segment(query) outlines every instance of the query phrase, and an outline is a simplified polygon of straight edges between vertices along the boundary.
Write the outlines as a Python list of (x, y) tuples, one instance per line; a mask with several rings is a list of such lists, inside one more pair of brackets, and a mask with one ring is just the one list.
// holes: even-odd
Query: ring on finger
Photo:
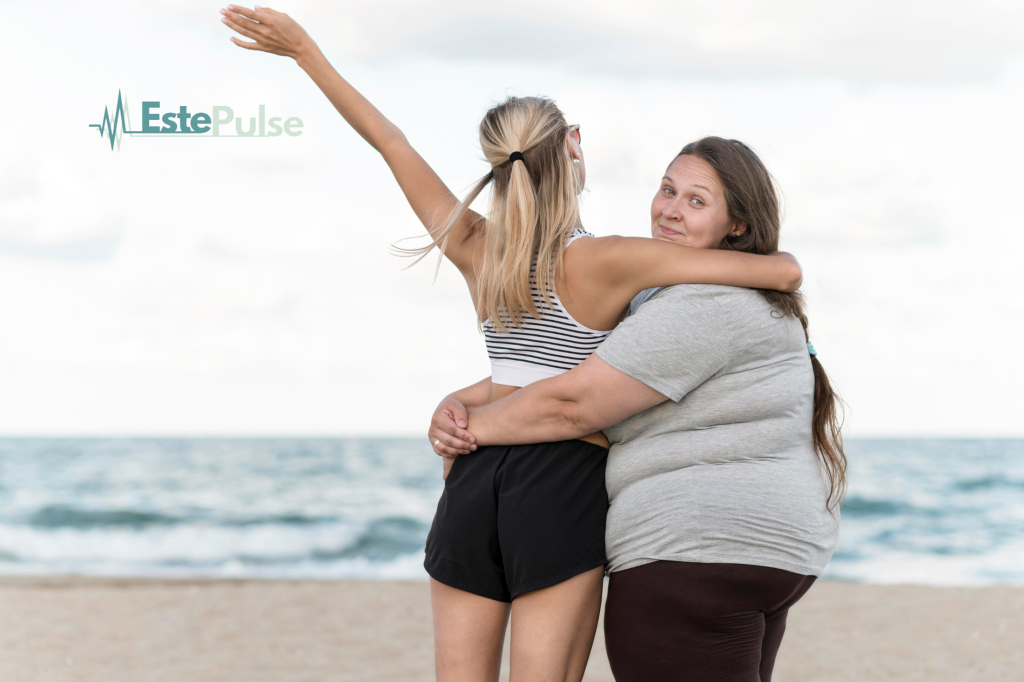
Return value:
[(435, 448), (441, 443), (440, 439), (436, 439), (433, 444), (433, 445)]

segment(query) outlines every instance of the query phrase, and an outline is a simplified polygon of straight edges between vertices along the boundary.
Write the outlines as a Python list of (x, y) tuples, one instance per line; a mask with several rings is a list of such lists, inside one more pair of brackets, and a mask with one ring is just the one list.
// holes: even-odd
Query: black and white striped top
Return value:
[[(487, 349), (491, 364), (493, 383), (519, 387), (566, 372), (585, 360), (612, 332), (594, 330), (581, 325), (566, 310), (552, 290), (549, 296), (553, 307), (547, 307), (533, 279), (530, 292), (540, 317), (525, 316), (520, 327), (508, 326), (508, 333), (499, 333), (488, 318), (482, 325)], [(566, 248), (578, 238), (594, 236), (581, 228), (575, 228), (566, 243)]]

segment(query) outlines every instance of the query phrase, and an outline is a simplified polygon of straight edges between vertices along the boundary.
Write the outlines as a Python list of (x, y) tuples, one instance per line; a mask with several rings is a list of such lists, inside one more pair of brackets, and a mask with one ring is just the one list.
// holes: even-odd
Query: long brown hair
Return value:
[[(768, 255), (777, 251), (781, 224), (779, 197), (774, 179), (754, 151), (740, 141), (710, 136), (686, 145), (677, 156), (689, 155), (702, 159), (715, 169), (724, 188), (724, 193), (730, 217), (746, 223), (747, 229), (740, 235), (726, 237), (719, 248)], [(842, 402), (832, 388), (827, 375), (817, 357), (812, 355), (810, 359), (814, 378), (814, 393), (812, 426), (813, 442), (827, 476), (830, 490), (826, 505), (832, 513), (845, 496), (847, 462), (842, 443)], [(760, 290), (773, 309), (773, 314), (781, 317), (792, 315), (800, 321), (809, 343), (808, 320), (803, 311), (803, 295), (769, 290)]]
[[(482, 119), (479, 131), (481, 150), (492, 167), (446, 217), (431, 243), (421, 248), (402, 250), (405, 254), (423, 257), (436, 245), (443, 255), (449, 236), (478, 195), (493, 182), (489, 211), (485, 215), (483, 257), (477, 279), (477, 304), (478, 324), (489, 318), (499, 332), (505, 332), (508, 326), (519, 326), (525, 315), (537, 316), (538, 312), (531, 291), (531, 269), (535, 266), (535, 282), (545, 303), (550, 307), (554, 281), (561, 277), (565, 242), (579, 222), (579, 195), (582, 189), (580, 174), (566, 143), (569, 127), (562, 112), (552, 100), (542, 97), (510, 97), (489, 110)], [(521, 152), (521, 161), (509, 159), (512, 152)]]

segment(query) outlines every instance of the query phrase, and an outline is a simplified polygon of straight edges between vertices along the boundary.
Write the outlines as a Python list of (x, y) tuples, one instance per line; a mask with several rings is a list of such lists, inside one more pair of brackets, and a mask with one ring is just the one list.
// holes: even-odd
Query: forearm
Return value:
[(800, 266), (790, 254), (763, 255), (727, 250), (697, 248), (659, 240), (617, 237), (604, 238), (605, 242), (595, 245), (601, 251), (594, 260), (599, 262), (605, 287), (622, 288), (625, 294), (653, 287), (704, 283), (786, 291), (794, 291), (799, 285), (802, 275)]
[(599, 430), (581, 419), (578, 403), (572, 396), (554, 389), (547, 382), (539, 382), (519, 390), (496, 402), (481, 406), (469, 408), (469, 431), (476, 437), (478, 445), (508, 445), (551, 442), (578, 438)]
[(379, 152), (385, 154), (389, 147), (397, 143), (407, 144), (403, 133), (337, 72), (314, 42), (310, 40), (308, 44), (296, 58), (298, 65), (305, 71), (354, 130)]
[(449, 397), (459, 400), (465, 407), (470, 408), (486, 405), (490, 401), (492, 389), (491, 377), (487, 377), (481, 381), (452, 393)]
[[(337, 72), (311, 39), (295, 57), (296, 61), (324, 93), (343, 117), (385, 160), (413, 210), (430, 234), (436, 237), (451, 211), (459, 204), (458, 200), (427, 163), (412, 146), (399, 128), (391, 122)], [(444, 253), (467, 278), (472, 276), (474, 259), (466, 240), (473, 224), (480, 217), (469, 209), (451, 231)]]
[[(801, 276), (799, 266), (794, 259), (772, 255), (760, 255), (735, 251), (711, 249), (691, 249), (686, 253), (680, 254), (679, 266), (661, 274), (663, 281), (659, 286), (683, 283), (703, 283), (786, 291), (796, 290)], [(690, 281), (675, 281), (686, 277)]]
[(580, 438), (617, 424), (627, 417), (664, 402), (668, 397), (611, 366), (594, 353), (577, 367), (563, 374), (536, 382), (488, 405), (470, 409), (468, 429), (480, 445), (508, 445), (550, 442)]

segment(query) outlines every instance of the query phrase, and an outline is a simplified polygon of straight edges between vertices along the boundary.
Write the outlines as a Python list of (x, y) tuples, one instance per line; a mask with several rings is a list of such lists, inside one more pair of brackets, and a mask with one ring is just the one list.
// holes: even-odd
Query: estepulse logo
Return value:
[[(88, 125), (97, 129), (101, 137), (108, 136), (112, 151), (116, 144), (119, 152), (122, 135), (130, 135), (134, 137), (164, 137), (174, 135), (183, 135), (213, 137), (276, 137), (285, 134), (294, 138), (302, 134), (303, 122), (298, 117), (291, 117), (281, 122), (283, 117), (266, 118), (266, 107), (261, 103), (258, 108), (258, 117), (249, 117), (247, 125), (243, 125), (244, 118), (235, 116), (234, 110), (227, 106), (212, 106), (212, 115), (202, 112), (189, 112), (186, 106), (182, 105), (175, 111), (160, 112), (161, 103), (157, 101), (142, 101), (142, 130), (131, 130), (127, 99), (119, 92), (113, 122), (109, 114), (109, 109), (105, 107), (102, 123)], [(228, 126), (227, 132), (222, 132), (222, 126)], [(233, 132), (231, 125), (234, 121)]]

